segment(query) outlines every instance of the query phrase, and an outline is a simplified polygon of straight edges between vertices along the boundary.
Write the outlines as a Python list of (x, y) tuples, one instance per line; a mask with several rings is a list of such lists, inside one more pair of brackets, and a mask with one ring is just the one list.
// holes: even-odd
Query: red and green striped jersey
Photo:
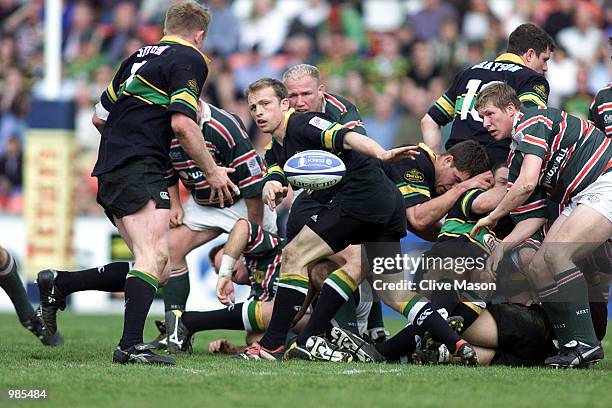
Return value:
[(367, 135), (363, 121), (356, 106), (346, 99), (338, 95), (327, 93), (325, 93), (323, 100), (323, 112), (327, 114), (333, 121), (342, 124), (347, 128), (360, 134)]
[(501, 54), (495, 61), (484, 61), (469, 68), (457, 74), (451, 86), (435, 103), (428, 111), (429, 116), (439, 125), (443, 126), (452, 121), (451, 135), (446, 145), (447, 149), (464, 140), (475, 140), (487, 147), (497, 146), (505, 149), (509, 149), (508, 141), (496, 142), (482, 124), (482, 120), (474, 107), (475, 100), (478, 92), (490, 84), (498, 82), (506, 82), (515, 90), (521, 101), (526, 106), (531, 105), (546, 106), (550, 86), (544, 76), (524, 66), (522, 59), (517, 55), (509, 53)]
[(253, 297), (260, 301), (269, 301), (273, 299), (278, 282), (282, 260), (282, 250), (285, 244), (285, 240), (265, 230), (259, 225), (249, 221), (249, 236), (247, 244), (243, 252), (251, 284), (251, 289)]
[(590, 107), (588, 119), (595, 123), (595, 126), (604, 132), (608, 137), (612, 137), (612, 83), (610, 83), (600, 90), (594, 98)]
[(592, 122), (569, 115), (567, 112), (552, 108), (523, 108), (519, 114), (513, 136), (513, 148), (510, 157), (509, 188), (518, 177), (524, 156), (528, 154), (536, 155), (543, 160), (540, 173), (539, 184), (552, 202), (565, 206), (571, 198), (592, 183), (602, 174), (612, 169), (612, 139), (596, 128)]
[(181, 113), (196, 121), (198, 96), (204, 84), (208, 72), (205, 56), (194, 46), (188, 42), (177, 37), (166, 36), (161, 39), (159, 44), (142, 47), (123, 62), (110, 84), (101, 96), (99, 108), (109, 113), (102, 133), (97, 162), (92, 173), (95, 176), (111, 171), (132, 157), (145, 156), (156, 158), (164, 165), (168, 162), (172, 133), (170, 114)]
[[(237, 169), (234, 173), (229, 174), (230, 179), (240, 190), (240, 194), (232, 193), (235, 201), (241, 198), (250, 198), (260, 195), (265, 171), (262, 159), (258, 155), (253, 146), (242, 122), (238, 116), (209, 104), (205, 106), (203, 116), (205, 120), (202, 126), (203, 133), (206, 145), (215, 162), (220, 166)], [(211, 204), (209, 200), (211, 191), (204, 172), (191, 160), (176, 138), (172, 138), (170, 154), (172, 168), (168, 169), (169, 186), (177, 183), (179, 178), (183, 184), (190, 192), (196, 203), (205, 206), (220, 207), (218, 197)], [(224, 206), (230, 206), (227, 197)]]

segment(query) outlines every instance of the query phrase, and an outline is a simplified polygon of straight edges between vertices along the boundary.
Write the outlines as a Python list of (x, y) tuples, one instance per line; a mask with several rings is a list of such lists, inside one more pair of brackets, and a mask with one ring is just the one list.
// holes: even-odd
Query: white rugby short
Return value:
[[(210, 206), (203, 206), (196, 203), (191, 195), (183, 205), (184, 215), (183, 223), (191, 230), (196, 231), (214, 230), (229, 233), (238, 219), (243, 218), (248, 219), (247, 207), (245, 199), (239, 199), (231, 206), (222, 209)], [(276, 217), (276, 212), (272, 211), (264, 204), (263, 215), (263, 226), (266, 231), (277, 234)]]
[(568, 216), (571, 214), (578, 204), (583, 204), (593, 209), (598, 212), (606, 218), (612, 223), (612, 172), (609, 172), (600, 176), (590, 185), (571, 199), (571, 200), (562, 212), (563, 215)]

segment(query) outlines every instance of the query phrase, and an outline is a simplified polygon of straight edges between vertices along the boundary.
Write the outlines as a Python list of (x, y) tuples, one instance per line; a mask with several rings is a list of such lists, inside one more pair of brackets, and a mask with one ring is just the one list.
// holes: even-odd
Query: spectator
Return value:
[[(63, 60), (68, 63), (72, 62), (80, 56), (84, 48), (84, 45), (89, 44), (94, 34), (95, 20), (95, 13), (91, 6), (85, 2), (80, 2), (75, 5), (70, 20), (70, 25), (65, 30), (65, 36), (63, 46)], [(99, 51), (95, 49), (96, 54)]]
[(567, 50), (569, 56), (572, 58), (588, 64), (594, 62), (602, 40), (602, 32), (596, 25), (591, 9), (587, 5), (581, 4), (576, 8), (574, 19), (574, 25), (561, 30), (558, 34), (558, 43)]
[(248, 52), (257, 46), (262, 57), (268, 57), (277, 53), (281, 48), (286, 38), (288, 21), (279, 8), (275, 7), (275, 0), (253, 0), (253, 8), (250, 16), (247, 20), (240, 22), (240, 50)]
[(240, 36), (239, 21), (229, 4), (227, 0), (210, 0), (208, 3), (212, 16), (213, 16), (205, 44), (205, 50), (225, 57), (237, 51)]
[(549, 14), (545, 22), (543, 27), (552, 38), (556, 39), (558, 33), (562, 30), (571, 26), (574, 20), (575, 2), (574, 0), (558, 0), (556, 3), (558, 8)]
[(400, 124), (402, 119), (395, 99), (387, 93), (377, 93), (374, 97), (373, 110), (371, 115), (364, 116), (364, 121), (368, 134), (387, 150), (395, 146), (397, 136), (400, 131)]
[(407, 75), (409, 80), (414, 82), (415, 85), (425, 88), (430, 92), (441, 90), (440, 93), (444, 92), (444, 82), (442, 77), (440, 68), (436, 66), (433, 56), (432, 48), (429, 43), (422, 41), (418, 41), (414, 43), (411, 54), (412, 66)]
[(8, 145), (8, 141), (11, 137), (15, 137), (20, 141), (24, 139), (27, 127), (26, 118), (29, 106), (29, 95), (24, 78), (20, 70), (16, 68), (11, 68), (6, 75), (0, 95), (0, 155), (4, 154)]
[(463, 38), (468, 41), (483, 41), (488, 37), (490, 29), (489, 24), (489, 19), (491, 18), (491, 14), (487, 4), (486, 0), (471, 0), (469, 9), (463, 18), (462, 31)]
[(288, 36), (292, 37), (298, 34), (303, 34), (309, 37), (314, 45), (316, 43), (318, 34), (321, 29), (321, 27), (328, 19), (330, 12), (330, 7), (327, 1), (323, 0), (308, 0), (308, 1), (304, 9), (290, 22), (289, 27)]
[(112, 14), (113, 20), (111, 25), (103, 27), (103, 34), (105, 38), (102, 44), (102, 51), (110, 62), (114, 64), (119, 62), (125, 54), (125, 46), (129, 39), (134, 35), (136, 28), (136, 6), (134, 2), (128, 1), (120, 1), (114, 8)]
[(18, 136), (9, 136), (4, 152), (0, 157), (0, 178), (5, 178), (9, 183), (11, 192), (18, 192), (22, 190), (23, 175), (22, 171), (23, 157), (21, 149), (21, 145)]
[(568, 57), (562, 46), (558, 46), (552, 56), (548, 63), (548, 70), (546, 74), (548, 80), (550, 84), (554, 84), (550, 89), (548, 100), (548, 106), (560, 108), (562, 99), (572, 95), (576, 90), (577, 65), (576, 61)]
[(590, 105), (595, 95), (590, 92), (588, 80), (589, 76), (589, 70), (586, 66), (579, 64), (577, 69), (576, 80), (576, 92), (564, 100), (561, 108), (570, 114), (587, 120)]
[(425, 4), (424, 9), (413, 15), (410, 19), (411, 26), (413, 27), (417, 38), (421, 40), (430, 40), (435, 39), (438, 37), (442, 21), (449, 18), (453, 19), (457, 19), (457, 14), (454, 8), (450, 5), (442, 0), (425, 0), (424, 3)]

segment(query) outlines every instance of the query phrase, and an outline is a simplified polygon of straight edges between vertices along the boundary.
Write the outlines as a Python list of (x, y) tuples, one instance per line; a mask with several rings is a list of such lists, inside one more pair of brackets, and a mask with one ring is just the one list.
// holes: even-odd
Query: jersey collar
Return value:
[(171, 42), (176, 43), (190, 47), (194, 49), (202, 56), (208, 66), (212, 60), (203, 53), (196, 47), (191, 43), (181, 38), (176, 36), (166, 35), (160, 40), (160, 44), (162, 42)]
[(431, 161), (435, 164), (437, 156), (436, 155), (431, 148), (424, 143), (419, 143), (418, 146), (419, 147), (425, 151), (428, 155)]
[(498, 56), (495, 60), (496, 61), (509, 61), (522, 66), (526, 66), (524, 62), (520, 56), (516, 54), (507, 52), (509, 53), (504, 53)]

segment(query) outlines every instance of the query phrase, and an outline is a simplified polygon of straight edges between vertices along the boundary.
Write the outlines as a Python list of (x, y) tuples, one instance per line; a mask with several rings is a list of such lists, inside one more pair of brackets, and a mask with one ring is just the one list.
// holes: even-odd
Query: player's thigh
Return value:
[(221, 233), (220, 231), (210, 230), (197, 231), (191, 230), (187, 225), (183, 225), (170, 229), (168, 233), (168, 242), (171, 264), (180, 263), (186, 255), (194, 249), (206, 243), (219, 236)]
[[(328, 244), (320, 236), (306, 225), (298, 234), (283, 250), (283, 268), (287, 265), (304, 267), (312, 262), (326, 257), (334, 253)], [(305, 272), (301, 270), (297, 273)]]
[(122, 219), (114, 217), (113, 215), (113, 221), (120, 235), (132, 253), (133, 254), (134, 253), (133, 246), (131, 239), (128, 234), (123, 223)]
[(498, 345), (498, 331), (497, 324), (491, 313), (484, 308), (481, 313), (474, 323), (468, 327), (462, 335), (469, 342), (474, 345), (490, 348), (496, 348)]
[(156, 208), (155, 202), (151, 199), (144, 207), (132, 214), (122, 217), (121, 220), (127, 236), (131, 240), (135, 257), (143, 253), (147, 255), (153, 252), (163, 252), (167, 257), (168, 246), (167, 242), (169, 226), (169, 209)]
[(328, 259), (337, 264), (357, 283), (361, 282), (362, 278), (362, 245), (350, 245), (339, 252), (328, 257)]

